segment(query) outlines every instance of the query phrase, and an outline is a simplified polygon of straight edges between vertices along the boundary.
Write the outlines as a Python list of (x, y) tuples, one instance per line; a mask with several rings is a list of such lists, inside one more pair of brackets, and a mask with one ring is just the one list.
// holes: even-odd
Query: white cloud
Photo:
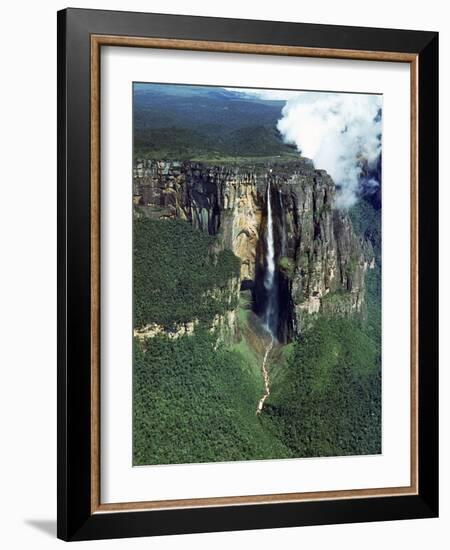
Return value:
[(382, 96), (341, 93), (298, 92), (287, 101), (277, 126), (286, 142), (295, 144), (302, 155), (312, 159), (316, 168), (325, 169), (340, 188), (337, 200), (340, 207), (349, 207), (356, 202), (360, 176), (363, 162), (367, 162), (369, 167), (374, 167), (381, 152), (381, 119), (377, 116), (382, 104)]

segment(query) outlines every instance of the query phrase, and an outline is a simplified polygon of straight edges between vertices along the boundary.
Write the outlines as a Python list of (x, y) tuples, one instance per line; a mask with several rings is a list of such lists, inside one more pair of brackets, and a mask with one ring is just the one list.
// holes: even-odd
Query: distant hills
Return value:
[(218, 87), (134, 83), (133, 94), (134, 158), (219, 160), (231, 157), (261, 157), (298, 156), (295, 147), (283, 143), (281, 136), (276, 127), (285, 101), (267, 100)]

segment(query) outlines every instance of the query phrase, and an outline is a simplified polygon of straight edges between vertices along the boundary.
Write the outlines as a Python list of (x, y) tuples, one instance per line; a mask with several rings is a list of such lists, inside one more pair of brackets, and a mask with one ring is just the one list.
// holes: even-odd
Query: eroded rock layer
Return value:
[(266, 265), (267, 186), (270, 181), (276, 250), (276, 279), (279, 287), (280, 313), (278, 336), (280, 340), (287, 341), (304, 327), (314, 315), (320, 312), (331, 315), (347, 315), (364, 312), (365, 271), (373, 264), (373, 252), (369, 243), (356, 236), (347, 212), (335, 208), (335, 184), (324, 170), (316, 170), (309, 159), (300, 158), (297, 162), (211, 165), (194, 162), (137, 161), (134, 172), (134, 201), (139, 214), (157, 218), (175, 217), (189, 221), (194, 227), (217, 237), (217, 247), (230, 249), (241, 259), (240, 282), (242, 288), (252, 288), (255, 312), (264, 308), (265, 293), (263, 282)]

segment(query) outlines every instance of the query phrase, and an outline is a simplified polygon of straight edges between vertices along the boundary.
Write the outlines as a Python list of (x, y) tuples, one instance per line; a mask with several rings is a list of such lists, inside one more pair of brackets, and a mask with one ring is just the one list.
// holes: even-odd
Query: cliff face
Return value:
[(294, 322), (298, 331), (308, 319), (308, 315), (320, 312), (347, 315), (362, 310), (364, 300), (365, 272), (372, 261), (373, 255), (370, 245), (357, 237), (354, 233), (350, 219), (346, 212), (335, 209), (335, 187), (332, 180), (325, 171), (312, 170), (308, 173), (297, 172), (274, 177), (280, 191), (280, 210), (285, 213), (285, 224), (284, 233), (286, 240), (285, 251), (280, 262), (281, 274), (290, 281), (290, 292), (294, 310)]
[(134, 190), (135, 202), (148, 208), (147, 215), (158, 217), (174, 217), (187, 220), (195, 227), (212, 235), (219, 235), (222, 247), (231, 249), (241, 260), (241, 280), (254, 280), (255, 272), (256, 247), (260, 234), (261, 218), (263, 205), (258, 189), (263, 180), (263, 173), (231, 169), (224, 166), (210, 167), (191, 162), (177, 163), (142, 161), (137, 164), (134, 174)]
[(220, 248), (230, 248), (241, 260), (240, 281), (242, 288), (251, 288), (254, 296), (254, 308), (256, 312), (264, 308), (265, 293), (263, 281), (266, 264), (267, 189), (270, 184), (275, 240), (276, 278), (279, 289), (280, 313), (278, 335), (281, 340), (288, 340), (310, 320), (312, 315), (321, 312), (332, 315), (349, 315), (363, 310), (365, 272), (374, 258), (369, 244), (355, 236), (349, 217), (345, 212), (335, 209), (335, 187), (331, 178), (323, 170), (316, 170), (307, 158), (297, 162), (228, 166), (210, 166), (193, 162), (171, 162), (137, 161), (134, 173), (134, 202), (144, 215), (157, 218), (174, 217), (188, 220), (197, 228), (212, 235), (217, 235)]

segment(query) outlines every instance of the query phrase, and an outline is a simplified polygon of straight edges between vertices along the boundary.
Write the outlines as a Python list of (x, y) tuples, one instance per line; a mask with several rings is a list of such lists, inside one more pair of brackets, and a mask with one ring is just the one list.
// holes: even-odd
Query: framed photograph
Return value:
[(429, 32), (74, 9), (58, 12), (58, 241), (59, 245), (58, 454), (58, 537), (77, 540), (433, 517), (438, 515), (437, 207), (438, 193), (438, 34)]

